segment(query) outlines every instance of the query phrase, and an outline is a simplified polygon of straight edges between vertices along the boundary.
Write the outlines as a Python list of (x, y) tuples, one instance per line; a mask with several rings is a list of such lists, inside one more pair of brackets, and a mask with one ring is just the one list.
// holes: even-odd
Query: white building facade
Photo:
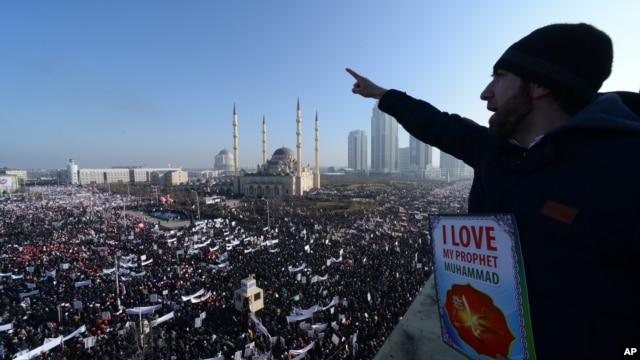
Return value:
[(368, 141), (366, 132), (362, 130), (354, 130), (349, 133), (348, 140), (348, 167), (357, 173), (364, 173), (368, 172)]
[(83, 185), (99, 184), (118, 183), (149, 183), (162, 186), (169, 185), (178, 185), (188, 181), (188, 173), (179, 168), (96, 168), (94, 169), (80, 169), (77, 171), (78, 177), (78, 184)]
[(376, 103), (373, 109), (373, 113), (371, 119), (371, 163), (370, 172), (376, 174), (383, 174), (396, 173), (399, 171), (398, 156), (398, 123), (393, 117), (379, 110)]
[(68, 183), (72, 185), (76, 185), (79, 183), (78, 174), (78, 167), (74, 160), (73, 159), (69, 159), (69, 163), (67, 165), (67, 175)]

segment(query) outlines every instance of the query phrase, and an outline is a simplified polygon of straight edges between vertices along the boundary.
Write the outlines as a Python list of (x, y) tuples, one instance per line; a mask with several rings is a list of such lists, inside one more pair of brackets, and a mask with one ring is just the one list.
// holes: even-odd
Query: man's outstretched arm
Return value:
[(358, 94), (364, 97), (369, 98), (380, 99), (387, 90), (377, 85), (371, 81), (367, 78), (360, 75), (351, 69), (346, 67), (346, 71), (354, 77), (356, 81), (353, 86), (352, 91), (354, 94)]

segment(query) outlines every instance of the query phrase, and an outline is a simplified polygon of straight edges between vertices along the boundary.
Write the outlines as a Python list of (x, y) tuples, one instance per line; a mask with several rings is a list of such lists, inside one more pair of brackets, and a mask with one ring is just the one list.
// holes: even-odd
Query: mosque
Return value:
[(233, 153), (229, 150), (225, 148), (218, 153), (215, 157), (214, 164), (214, 170), (218, 170), (224, 174), (233, 174), (235, 169), (234, 168), (234, 158)]
[(233, 192), (239, 194), (250, 197), (274, 197), (301, 196), (313, 188), (320, 188), (319, 159), (319, 125), (317, 112), (315, 122), (315, 167), (302, 166), (302, 155), (301, 128), (302, 118), (299, 99), (298, 98), (296, 119), (297, 129), (296, 152), (284, 146), (276, 150), (271, 157), (267, 160), (266, 145), (266, 121), (263, 116), (262, 141), (262, 162), (254, 173), (239, 169), (238, 164), (239, 155), (238, 138), (238, 119), (235, 104), (233, 111), (233, 154), (227, 149), (222, 150), (216, 157), (216, 165), (219, 169), (231, 172), (233, 181)]

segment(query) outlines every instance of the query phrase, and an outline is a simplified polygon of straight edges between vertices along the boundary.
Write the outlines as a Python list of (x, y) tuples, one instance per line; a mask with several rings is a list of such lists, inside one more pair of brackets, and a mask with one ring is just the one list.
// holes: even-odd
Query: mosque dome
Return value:
[(283, 146), (275, 151), (272, 156), (273, 161), (274, 160), (289, 160), (297, 158), (294, 152), (294, 151), (290, 149)]
[(267, 168), (267, 172), (271, 174), (287, 174), (292, 173), (295, 169), (296, 159), (296, 155), (293, 150), (290, 149), (283, 146), (283, 147), (276, 149), (268, 163)]
[(223, 149), (215, 156), (214, 167), (215, 170), (230, 171), (234, 170), (234, 155), (231, 151), (227, 149)]

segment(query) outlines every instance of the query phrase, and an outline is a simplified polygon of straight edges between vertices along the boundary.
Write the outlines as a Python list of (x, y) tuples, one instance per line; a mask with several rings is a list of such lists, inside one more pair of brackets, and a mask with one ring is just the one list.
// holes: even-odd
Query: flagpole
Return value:
[(142, 327), (142, 312), (140, 304), (139, 307), (139, 320), (140, 338), (142, 350), (144, 347), (144, 333)]
[(123, 220), (123, 224), (125, 228), (125, 232), (126, 230), (126, 199), (123, 199), (123, 216), (122, 214)]

